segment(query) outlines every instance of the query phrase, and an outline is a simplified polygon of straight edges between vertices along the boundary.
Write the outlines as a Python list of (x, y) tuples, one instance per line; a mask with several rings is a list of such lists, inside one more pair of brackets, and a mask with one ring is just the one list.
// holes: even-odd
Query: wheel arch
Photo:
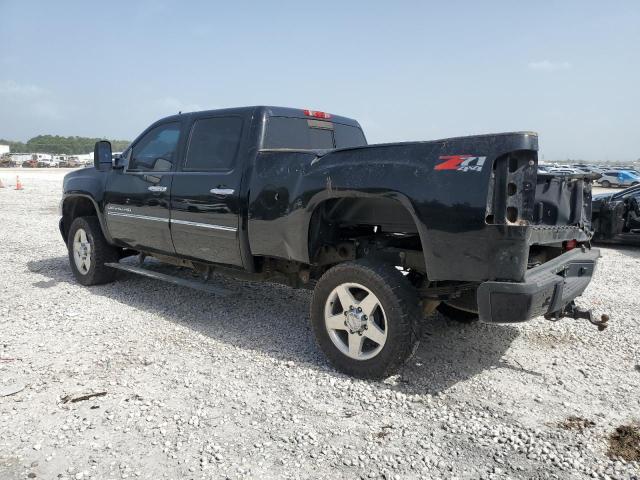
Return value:
[(75, 194), (65, 195), (61, 203), (61, 213), (60, 230), (63, 237), (66, 242), (70, 227), (74, 219), (81, 216), (96, 216), (98, 220), (104, 236), (110, 241), (111, 240), (105, 225), (103, 217), (100, 213), (98, 206), (95, 200), (88, 194)]
[(309, 216), (307, 227), (307, 252), (310, 263), (314, 261), (323, 242), (331, 232), (331, 223), (337, 220), (343, 220), (349, 223), (357, 223), (363, 225), (379, 226), (388, 232), (405, 233), (413, 233), (418, 234), (423, 253), (426, 249), (428, 233), (425, 225), (420, 221), (410, 200), (403, 194), (396, 192), (389, 192), (382, 195), (346, 195), (326, 197), (319, 200), (315, 205)]

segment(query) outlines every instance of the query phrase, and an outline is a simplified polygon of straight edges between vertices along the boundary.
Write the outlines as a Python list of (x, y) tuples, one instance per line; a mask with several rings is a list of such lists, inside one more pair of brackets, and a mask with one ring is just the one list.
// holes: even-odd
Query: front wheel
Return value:
[(86, 286), (107, 283), (113, 281), (116, 275), (116, 270), (104, 264), (111, 262), (117, 262), (119, 258), (117, 249), (109, 244), (104, 237), (97, 217), (93, 216), (75, 218), (70, 227), (67, 242), (70, 264), (76, 280), (81, 284)]
[(601, 186), (605, 188), (607, 188), (611, 187), (611, 183), (609, 181), (605, 180), (601, 182)]
[(315, 287), (311, 304), (311, 321), (318, 345), (335, 367), (344, 373), (362, 378), (383, 378), (392, 374), (406, 362), (415, 350), (419, 341), (421, 313), (416, 290), (404, 276), (394, 266), (368, 260), (345, 262), (330, 269), (322, 276)]

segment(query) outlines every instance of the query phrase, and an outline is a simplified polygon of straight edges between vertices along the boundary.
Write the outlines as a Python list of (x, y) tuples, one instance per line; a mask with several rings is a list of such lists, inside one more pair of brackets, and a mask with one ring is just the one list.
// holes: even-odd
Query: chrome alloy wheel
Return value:
[(325, 324), (330, 338), (333, 343), (344, 355), (357, 360), (367, 360), (373, 358), (382, 350), (386, 342), (388, 333), (387, 318), (380, 301), (372, 291), (358, 283), (344, 283), (336, 287), (329, 295), (325, 304), (324, 314)]
[(83, 275), (87, 274), (91, 267), (91, 243), (90, 245), (85, 229), (79, 228), (74, 235), (73, 244), (73, 256), (77, 270)]

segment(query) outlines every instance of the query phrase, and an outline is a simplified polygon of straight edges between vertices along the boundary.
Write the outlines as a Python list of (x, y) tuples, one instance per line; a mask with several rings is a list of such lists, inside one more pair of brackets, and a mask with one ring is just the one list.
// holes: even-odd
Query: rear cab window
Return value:
[(278, 116), (268, 117), (262, 149), (284, 149), (317, 150), (354, 147), (368, 145), (362, 131), (359, 127), (326, 120)]

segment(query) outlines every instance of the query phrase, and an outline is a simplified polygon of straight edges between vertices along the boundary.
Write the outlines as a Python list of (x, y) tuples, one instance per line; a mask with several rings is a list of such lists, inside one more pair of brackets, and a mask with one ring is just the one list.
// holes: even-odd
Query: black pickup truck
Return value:
[[(64, 180), (60, 230), (68, 248), (71, 267), (79, 283), (90, 285), (114, 280), (117, 268), (154, 276), (143, 263), (146, 256), (197, 272), (202, 279), (189, 281), (206, 286), (215, 271), (246, 279), (281, 282), (298, 288), (313, 288), (310, 318), (319, 346), (338, 369), (353, 375), (370, 378), (387, 376), (407, 360), (421, 336), (421, 318), (435, 310), (458, 321), (519, 322), (541, 315), (556, 319), (575, 311), (574, 301), (590, 282), (600, 252), (590, 247), (591, 185), (588, 176), (537, 174), (537, 134), (526, 132), (473, 136), (432, 141), (369, 145), (357, 121), (317, 111), (259, 106), (173, 115), (151, 125), (115, 160), (109, 142), (96, 143), (93, 167), (69, 173)], [(158, 278), (184, 283), (190, 280), (158, 274)], [(119, 260), (137, 254), (139, 266)]]
[(594, 241), (598, 242), (623, 244), (640, 246), (640, 186), (636, 185), (615, 193), (604, 193), (594, 196), (592, 207), (592, 221), (594, 232)]

